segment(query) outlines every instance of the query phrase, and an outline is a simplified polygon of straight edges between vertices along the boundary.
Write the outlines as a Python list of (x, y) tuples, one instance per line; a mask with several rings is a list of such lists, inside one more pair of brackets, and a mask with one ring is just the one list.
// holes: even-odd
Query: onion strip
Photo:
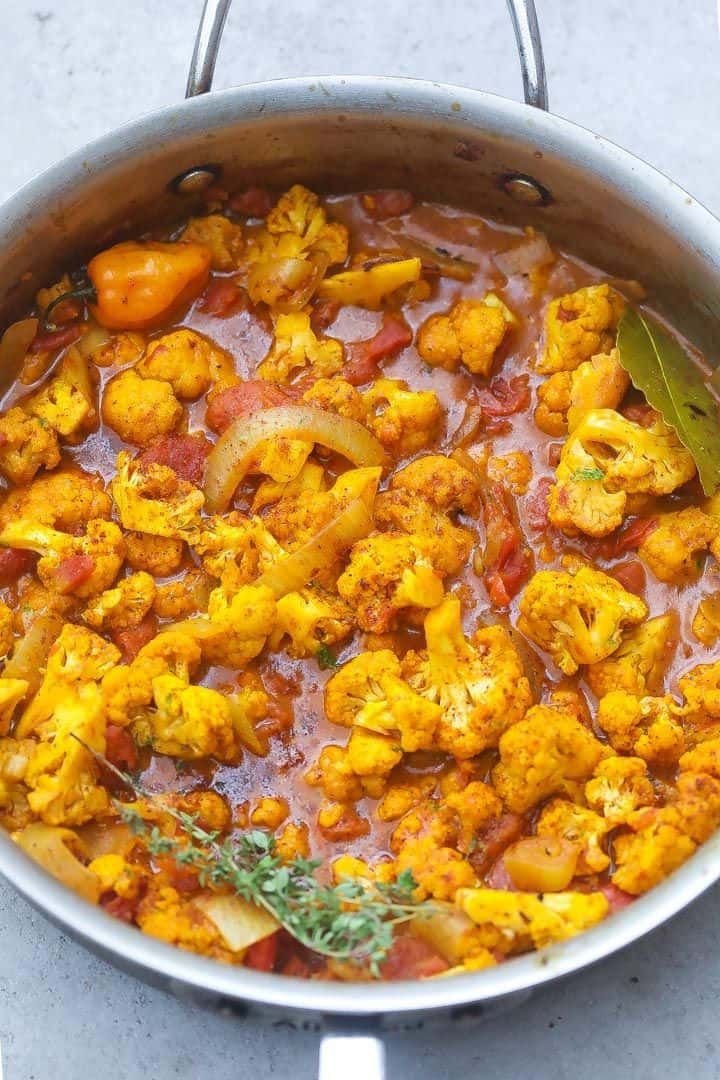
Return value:
[(26, 355), (29, 348), (37, 333), (38, 327), (38, 318), (29, 318), (11, 324), (3, 334), (0, 340), (0, 371), (5, 375), (15, 375)]
[(382, 444), (359, 422), (310, 406), (279, 406), (234, 421), (219, 439), (208, 457), (205, 482), (206, 505), (209, 511), (215, 513), (225, 511), (238, 485), (248, 472), (258, 445), (268, 439), (283, 437), (318, 443), (344, 456), (356, 465), (380, 465), (384, 463), (385, 455)]
[(29, 693), (34, 693), (41, 684), (49, 653), (63, 626), (63, 620), (59, 615), (49, 612), (39, 614), (33, 621), (24, 636), (17, 643), (2, 672), (5, 678), (24, 679), (29, 683)]

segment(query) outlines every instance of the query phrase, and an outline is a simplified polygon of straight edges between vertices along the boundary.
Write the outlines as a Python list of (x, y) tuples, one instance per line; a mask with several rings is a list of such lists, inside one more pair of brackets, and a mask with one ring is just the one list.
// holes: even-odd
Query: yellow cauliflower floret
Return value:
[(697, 848), (695, 842), (674, 826), (656, 820), (647, 827), (634, 834), (623, 834), (614, 841), (615, 860), (617, 868), (612, 876), (612, 882), (627, 893), (638, 895), (644, 893), (664, 879), (691, 856)]
[(212, 585), (202, 569), (189, 569), (177, 579), (155, 587), (152, 610), (162, 619), (175, 620), (205, 610)]
[(332, 338), (317, 338), (311, 326), (309, 313), (301, 311), (278, 315), (275, 325), (273, 343), (269, 352), (257, 369), (257, 375), (267, 381), (276, 383), (289, 382), (298, 371), (309, 366), (311, 374), (321, 377), (328, 378), (340, 371), (343, 365), (344, 352), (342, 343)]
[(617, 752), (633, 754), (655, 764), (674, 764), (685, 750), (685, 737), (683, 728), (675, 713), (673, 698), (667, 697), (640, 697), (622, 690), (608, 692), (598, 704), (597, 722)]
[(402, 666), (403, 674), (414, 691), (441, 707), (441, 715), (435, 738), (438, 748), (458, 758), (468, 758), (496, 745), (502, 733), (522, 716), (532, 701), (529, 683), (524, 675), (522, 663), (506, 630), (500, 626), (480, 627), (469, 642), (462, 632), (460, 601), (451, 594), (425, 618), (426, 653), (407, 653)]
[(376, 810), (377, 819), (384, 822), (395, 821), (402, 817), (429, 797), (432, 793), (436, 785), (436, 778), (432, 776), (416, 776), (412, 775), (390, 784)]
[(152, 378), (142, 378), (132, 367), (113, 377), (105, 387), (102, 403), (102, 414), (105, 424), (114, 430), (123, 441), (134, 445), (145, 446), (157, 438), (175, 430), (183, 413), (183, 407), (176, 397), (169, 381)]
[(446, 901), (453, 900), (459, 890), (472, 889), (477, 883), (477, 876), (471, 864), (457, 851), (452, 848), (443, 846), (439, 847), (435, 846), (431, 838), (422, 838), (407, 842), (398, 853), (396, 864), (398, 874), (410, 870), (418, 887), (415, 894), (419, 900), (429, 896), (437, 900)]
[(442, 580), (432, 564), (432, 543), (421, 536), (386, 533), (357, 542), (351, 550), (349, 562), (344, 572), (337, 580), (337, 591), (354, 609), (357, 625), (363, 630), (380, 633), (394, 628), (399, 612), (406, 608), (432, 608), (442, 601), (444, 592)]
[(557, 371), (538, 387), (537, 393), (538, 405), (535, 412), (535, 422), (542, 431), (552, 436), (562, 436), (568, 432), (572, 433), (588, 412), (597, 409), (615, 409), (621, 402), (629, 386), (629, 376), (619, 361), (617, 349), (613, 349), (610, 353), (601, 353), (583, 362), (572, 371)]
[(210, 214), (206, 216), (190, 218), (181, 235), (183, 241), (203, 244), (210, 250), (212, 257), (211, 265), (213, 270), (227, 272), (238, 268), (245, 245), (242, 226), (219, 214)]
[(236, 759), (239, 751), (233, 725), (233, 715), (228, 699), (218, 692), (204, 687), (190, 686), (181, 678), (172, 674), (165, 674), (152, 679), (152, 687), (154, 707), (132, 724), (132, 733), (139, 745), (151, 745), (156, 752), (187, 760), (210, 756), (225, 762)]
[(36, 478), (28, 486), (11, 490), (3, 500), (0, 510), (0, 525), (20, 518), (27, 519), (65, 531), (75, 532), (91, 519), (110, 518), (112, 509), (111, 497), (104, 490), (101, 479), (76, 469), (63, 469)]
[(156, 592), (155, 580), (146, 572), (138, 572), (119, 581), (115, 587), (96, 597), (86, 609), (83, 615), (84, 621), (94, 628), (100, 630), (124, 630), (138, 625), (148, 613), (152, 607)]
[(192, 634), (196, 634), (206, 662), (236, 668), (243, 668), (247, 663), (261, 652), (275, 625), (276, 603), (272, 591), (264, 586), (253, 586), (247, 585), (234, 592), (227, 592), (220, 586), (210, 594), (207, 620), (189, 620), (182, 625)]
[(375, 776), (359, 776), (352, 766), (347, 748), (334, 745), (326, 745), (322, 750), (317, 761), (306, 773), (304, 777), (309, 786), (321, 788), (326, 798), (341, 804), (354, 803), (369, 794), (379, 794), (374, 789)]
[(140, 904), (137, 915), (137, 924), (144, 933), (180, 948), (200, 954), (226, 960), (232, 959), (232, 955), (224, 945), (224, 939), (217, 928), (191, 900), (181, 898), (176, 889), (168, 886), (150, 891)]
[(227, 382), (233, 371), (232, 359), (211, 342), (195, 331), (183, 328), (164, 335), (151, 341), (143, 357), (136, 366), (135, 371), (145, 379), (161, 380), (170, 384), (176, 397), (182, 400), (193, 400), (203, 395), (216, 380)]
[(666, 669), (678, 637), (678, 622), (674, 611), (649, 619), (624, 633), (620, 645), (611, 656), (587, 667), (585, 678), (598, 699), (612, 690), (624, 690), (639, 696), (661, 692)]
[[(88, 521), (83, 536), (73, 536), (34, 522), (21, 519), (5, 525), (0, 531), (0, 545), (34, 552), (41, 556), (37, 565), (37, 573), (43, 584), (62, 593), (68, 591), (81, 598), (92, 596), (107, 589), (114, 581), (124, 560), (125, 548), (122, 533), (115, 523), (103, 520)], [(66, 580), (64, 568), (68, 560), (86, 556), (92, 561), (86, 565), (87, 573), (80, 581)]]
[(491, 821), (499, 817), (503, 809), (501, 800), (489, 785), (479, 780), (473, 780), (458, 790), (445, 794), (443, 803), (455, 811), (460, 824), (457, 846), (462, 851), (469, 852), (476, 841), (478, 833)]
[(685, 700), (684, 706), (676, 711), (695, 726), (701, 728), (712, 722), (720, 721), (720, 660), (709, 664), (698, 665), (687, 672), (678, 680), (678, 687)]
[(289, 806), (286, 799), (279, 797), (270, 797), (266, 796), (259, 799), (250, 816), (251, 823), (257, 827), (274, 831), (287, 819), (289, 812)]
[(134, 570), (147, 572), (156, 577), (167, 577), (178, 570), (182, 561), (184, 546), (183, 540), (152, 535), (140, 532), (127, 532), (125, 536), (126, 546), (126, 561)]
[(27, 767), (35, 751), (37, 745), (34, 739), (23, 739), (0, 737), (0, 825), (9, 830), (22, 828), (30, 823), (33, 816), (27, 802), (27, 790), (23, 782)]
[(33, 479), (40, 468), (53, 469), (60, 463), (60, 451), (56, 432), (43, 420), (37, 417), (29, 416), (22, 408), (14, 407), (0, 417), (0, 470), (7, 479), (15, 484), (27, 484)]
[(325, 694), (325, 710), (329, 721), (348, 727), (356, 726), (382, 734), (398, 734), (403, 752), (411, 752), (432, 747), (436, 727), (440, 717), (440, 707), (416, 694), (401, 677), (401, 667), (398, 658), (389, 650), (378, 650), (361, 654), (342, 666), (327, 684)]
[(9, 731), (13, 716), (18, 706), (26, 697), (30, 684), (24, 679), (0, 677), (0, 736), (6, 735)]
[(538, 836), (565, 840), (575, 845), (578, 850), (578, 860), (576, 872), (580, 876), (603, 872), (610, 864), (610, 859), (603, 847), (610, 825), (601, 815), (567, 800), (556, 798), (544, 807), (538, 820), (536, 830)]
[(588, 729), (569, 713), (544, 705), (537, 705), (528, 710), (524, 718), (510, 727), (501, 737), (499, 742), (500, 762), (493, 770), (492, 778), (495, 789), (511, 811), (523, 814), (541, 800), (555, 794), (564, 794), (573, 798), (580, 789), (579, 782), (587, 780), (607, 751)]
[(286, 553), (258, 517), (249, 518), (238, 512), (233, 512), (224, 517), (218, 515), (204, 520), (200, 529), (192, 539), (193, 550), (200, 556), (203, 567), (210, 575), (220, 580), (227, 589), (234, 589), (253, 582), (265, 570)]
[(320, 283), (318, 294), (321, 298), (336, 301), (344, 305), (354, 305), (375, 310), (393, 293), (404, 286), (413, 284), (421, 278), (422, 264), (419, 258), (408, 259), (383, 262), (366, 268), (350, 269), (326, 278)]
[(338, 477), (330, 491), (301, 490), (297, 495), (283, 499), (271, 508), (263, 519), (266, 527), (285, 549), (293, 551), (315, 537), (317, 533), (354, 500), (362, 498), (371, 512), (381, 472), (380, 467), (367, 467), (349, 470)]
[(658, 525), (643, 542), (639, 549), (639, 555), (660, 581), (680, 585), (688, 583), (697, 578), (702, 571), (705, 553), (720, 534), (720, 521), (706, 514), (697, 507), (689, 507), (683, 510), (661, 516)]
[(627, 509), (627, 496), (625, 492), (609, 492), (605, 486), (605, 471), (597, 465), (593, 455), (586, 447), (581, 438), (582, 427), (566, 440), (556, 470), (555, 484), (550, 488), (548, 498), (548, 517), (550, 522), (569, 536), (575, 536), (581, 532), (594, 537), (605, 537), (621, 525)]
[(97, 877), (99, 881), (101, 894), (112, 891), (118, 895), (128, 899), (133, 899), (138, 896), (147, 878), (147, 871), (136, 865), (131, 864), (120, 854), (109, 853), (97, 857), (89, 863), (87, 869)]
[(445, 314), (432, 315), (420, 328), (417, 346), (420, 357), (431, 366), (455, 372), (461, 363), (472, 373), (487, 377), (491, 370), (497, 352), (509, 328), (516, 321), (506, 307), (491, 293), (482, 300), (461, 299)]
[(354, 625), (354, 611), (341, 598), (325, 590), (314, 588), (307, 588), (297, 592), (288, 593), (277, 602), (277, 617), (270, 643), (271, 648), (276, 649), (281, 647), (286, 636), (291, 640), (286, 648), (289, 655), (295, 657), (315, 656), (321, 647), (332, 645), (351, 635)]
[(188, 482), (179, 478), (172, 468), (154, 463), (144, 465), (133, 459), (128, 452), (123, 451), (118, 455), (115, 475), (111, 483), (111, 493), (123, 528), (129, 530), (172, 539), (184, 539), (194, 534), (200, 523), (200, 512), (205, 502), (203, 492)]
[(301, 239), (305, 248), (324, 254), (330, 265), (344, 261), (347, 256), (348, 238), (347, 228), (340, 223), (327, 221), (327, 217), (317, 195), (301, 185), (296, 184), (283, 194), (266, 218), (266, 228), (269, 233), (276, 235), (289, 234)]
[(683, 772), (705, 773), (720, 779), (720, 738), (716, 737), (702, 742), (684, 753), (679, 760), (679, 768)]
[(149, 708), (153, 699), (153, 680), (163, 675), (172, 674), (187, 684), (200, 664), (201, 652), (199, 645), (189, 635), (176, 630), (168, 630), (160, 633), (141, 649), (130, 665), (116, 665), (103, 676), (102, 691), (109, 722), (121, 726), (126, 726)]
[(55, 431), (60, 436), (71, 441), (79, 441), (95, 426), (97, 419), (96, 392), (90, 379), (87, 361), (75, 347), (70, 347), (52, 377), (24, 403), (26, 409)]
[(252, 504), (252, 509), (255, 514), (265, 507), (286, 499), (293, 499), (305, 492), (317, 494), (326, 490), (325, 471), (321, 464), (308, 459), (294, 478), (288, 481), (277, 482), (268, 477), (260, 483), (253, 497)]
[(113, 334), (88, 352), (88, 345), (87, 338), (83, 343), (83, 348), (88, 361), (99, 367), (104, 368), (112, 366), (123, 368), (131, 366), (138, 361), (145, 351), (146, 343), (145, 336), (141, 333), (129, 331), (121, 331)]
[(490, 479), (503, 484), (515, 495), (523, 495), (527, 493), (533, 475), (532, 464), (529, 455), (521, 451), (515, 451), (503, 456), (491, 456), (487, 463), (487, 472)]
[(618, 322), (626, 306), (623, 298), (606, 283), (582, 288), (570, 294), (564, 295), (550, 302), (545, 317), (543, 352), (536, 363), (537, 370), (544, 374), (574, 369), (597, 354), (609, 352), (614, 346)]
[(347, 744), (347, 760), (355, 774), (362, 777), (386, 777), (401, 760), (404, 753), (396, 737), (354, 726)]
[(13, 625), (14, 621), (13, 612), (8, 605), (0, 601), (0, 657), (4, 657), (8, 655), (13, 647), (14, 641)]
[(695, 637), (706, 647), (713, 647), (720, 637), (720, 593), (716, 592), (703, 598), (698, 605), (692, 623), (692, 631)]
[(306, 823), (289, 822), (284, 828), (276, 840), (276, 854), (284, 861), (292, 861), (298, 857), (309, 858), (311, 852), (309, 840), (309, 829)]
[(641, 599), (625, 590), (617, 581), (600, 571), (582, 565), (572, 571), (541, 571), (535, 574), (526, 587), (520, 600), (519, 630), (551, 655), (558, 667), (566, 674), (574, 674), (580, 664), (594, 664), (611, 655), (621, 645), (623, 628), (642, 622), (649, 611)]
[(367, 425), (382, 444), (397, 456), (407, 457), (426, 447), (435, 439), (444, 414), (437, 396), (433, 391), (411, 391), (405, 381), (379, 378), (363, 393), (363, 400), (368, 410)]
[(651, 805), (655, 802), (655, 792), (644, 760), (638, 757), (612, 756), (600, 762), (595, 770), (593, 777), (585, 786), (585, 797), (590, 807), (603, 815), (611, 828), (626, 823), (629, 816), (640, 807)]
[[(704, 843), (716, 830), (720, 824), (720, 782), (716, 777), (707, 774), (683, 770), (677, 781), (677, 793), (672, 803), (656, 812), (658, 820), (663, 821), (675, 826), (696, 843)], [(644, 826), (645, 813), (640, 809), (629, 823), (635, 826), (635, 817)], [(649, 810), (648, 817), (653, 813)]]
[(367, 419), (368, 408), (363, 396), (352, 384), (340, 377), (334, 378), (319, 378), (303, 395), (303, 401), (307, 403), (344, 417), (365, 423)]
[(540, 948), (553, 942), (564, 941), (594, 926), (608, 914), (609, 904), (602, 892), (588, 893), (563, 892), (540, 895), (481, 888), (464, 890), (457, 896), (456, 901), (461, 910), (467, 914), (482, 932), (482, 942), (486, 947), (508, 953), (523, 952), (533, 947)]

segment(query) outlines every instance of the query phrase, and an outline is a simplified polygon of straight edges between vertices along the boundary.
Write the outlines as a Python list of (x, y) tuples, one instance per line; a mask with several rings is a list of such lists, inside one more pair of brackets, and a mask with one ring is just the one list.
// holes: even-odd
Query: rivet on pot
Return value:
[(178, 194), (196, 194), (206, 190), (217, 180), (221, 172), (221, 167), (210, 165), (204, 165), (189, 169), (176, 177), (169, 184), (170, 189)]
[(547, 189), (532, 177), (524, 174), (506, 174), (501, 179), (501, 185), (503, 189), (514, 201), (533, 206), (546, 205), (552, 201), (550, 193)]

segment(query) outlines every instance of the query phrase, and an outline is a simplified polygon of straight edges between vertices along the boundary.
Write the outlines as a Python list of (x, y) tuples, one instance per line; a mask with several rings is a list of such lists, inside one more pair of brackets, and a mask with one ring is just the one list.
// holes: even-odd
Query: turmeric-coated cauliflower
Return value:
[(269, 382), (282, 383), (290, 381), (297, 372), (308, 366), (313, 376), (328, 378), (338, 373), (342, 369), (344, 352), (342, 342), (332, 338), (317, 338), (311, 326), (309, 314), (303, 311), (277, 315), (272, 347), (257, 369), (257, 375)]
[(408, 652), (402, 664), (403, 675), (414, 690), (440, 707), (441, 715), (435, 737), (437, 748), (458, 758), (468, 758), (496, 745), (502, 733), (522, 717), (532, 700), (529, 683), (524, 674), (522, 663), (507, 631), (499, 626), (480, 627), (467, 641), (462, 630), (460, 601), (451, 594), (425, 618), (426, 653)]
[[(326, 798), (341, 804), (354, 803), (366, 796), (377, 797), (381, 794), (384, 784), (383, 778), (403, 755), (398, 745), (394, 744), (395, 748), (387, 759), (384, 751), (374, 762), (383, 770), (378, 774), (370, 772), (357, 773), (351, 761), (349, 748), (331, 744), (323, 747), (318, 759), (305, 774), (305, 780), (310, 786), (321, 788)], [(370, 765), (371, 757), (359, 760), (361, 770)], [(386, 747), (392, 747), (392, 740), (388, 740)], [(381, 740), (386, 737), (375, 735), (376, 739)]]
[(686, 745), (683, 727), (678, 718), (674, 701), (669, 697), (640, 697), (622, 690), (613, 690), (603, 696), (598, 704), (597, 723), (606, 734), (612, 747), (620, 753), (632, 754), (654, 764), (669, 765), (675, 763), (684, 751)]
[(0, 545), (34, 552), (41, 556), (37, 564), (37, 573), (43, 584), (61, 593), (70, 593), (83, 598), (92, 596), (110, 587), (117, 576), (125, 556), (125, 546), (121, 530), (115, 523), (101, 519), (88, 521), (82, 536), (74, 536), (31, 521), (21, 519), (7, 524), (0, 530)]
[(175, 630), (167, 630), (159, 633), (146, 645), (142, 647), (130, 664), (113, 666), (103, 677), (102, 692), (109, 723), (124, 727), (142, 715), (150, 706), (153, 700), (153, 680), (164, 675), (171, 674), (179, 678), (187, 685), (200, 664), (202, 650), (190, 634)]
[(616, 409), (622, 400), (629, 386), (629, 376), (619, 361), (617, 349), (613, 349), (610, 353), (600, 353), (583, 362), (576, 369), (556, 372), (538, 387), (537, 394), (538, 404), (534, 415), (535, 423), (546, 434), (557, 437), (572, 433), (588, 412), (598, 409)]
[(639, 895), (647, 891), (664, 879), (691, 856), (697, 848), (695, 842), (676, 827), (658, 818), (637, 832), (618, 836), (614, 843), (616, 869), (612, 876), (612, 882), (627, 893)]
[(290, 592), (278, 600), (275, 627), (269, 643), (272, 649), (282, 648), (285, 637), (290, 638), (287, 648), (288, 655), (295, 657), (315, 656), (321, 648), (333, 645), (349, 636), (354, 628), (354, 611), (341, 598), (326, 590), (310, 587), (298, 591)]
[(84, 622), (98, 630), (123, 630), (139, 625), (152, 607), (156, 592), (155, 580), (147, 573), (141, 571), (119, 581), (115, 587), (94, 598), (83, 614)]
[(141, 532), (127, 531), (125, 535), (126, 549), (126, 561), (131, 568), (138, 571), (145, 571), (156, 577), (166, 577), (176, 572), (179, 568), (183, 558), (184, 546), (183, 540), (153, 535)]
[(485, 377), (489, 375), (497, 352), (508, 330), (516, 322), (515, 318), (495, 294), (489, 293), (481, 300), (459, 300), (447, 313), (432, 315), (420, 328), (417, 346), (421, 358), (432, 367), (441, 367), (448, 371), (455, 371), (462, 363), (471, 373)]
[(499, 741), (500, 762), (494, 769), (492, 775), (493, 786), (511, 811), (523, 814), (541, 800), (555, 794), (563, 794), (573, 798), (581, 788), (580, 782), (588, 779), (607, 752), (602, 743), (570, 713), (544, 705), (537, 705), (528, 710), (524, 718), (507, 729)]
[(191, 546), (199, 557), (206, 572), (222, 582), (225, 588), (232, 590), (253, 582), (265, 570), (286, 553), (258, 517), (249, 518), (238, 512), (232, 512), (224, 517), (217, 515), (203, 520), (201, 527), (192, 538)]
[(193, 400), (205, 393), (214, 382), (228, 382), (233, 374), (232, 358), (203, 336), (192, 330), (183, 328), (163, 335), (150, 342), (144, 355), (134, 370), (145, 379), (160, 380), (169, 383), (175, 396), (181, 400)]
[(647, 764), (642, 758), (625, 756), (611, 756), (601, 761), (596, 768), (592, 778), (586, 783), (584, 792), (588, 805), (604, 817), (610, 827), (618, 826), (626, 823), (630, 815), (640, 807), (653, 805), (655, 798), (655, 791), (648, 775)]
[(65, 439), (72, 442), (80, 441), (96, 425), (97, 417), (96, 392), (90, 378), (87, 361), (76, 347), (70, 347), (52, 377), (23, 404), (27, 410)]
[(56, 432), (44, 421), (37, 417), (31, 416), (22, 408), (13, 407), (0, 417), (0, 472), (10, 481), (15, 484), (27, 484), (33, 479), (40, 468), (53, 469), (60, 463), (60, 451)]
[(29, 485), (11, 490), (4, 498), (0, 507), (0, 525), (20, 518), (27, 519), (68, 532), (77, 532), (92, 519), (111, 517), (112, 501), (104, 489), (102, 479), (76, 468), (64, 468), (37, 477)]
[(555, 798), (544, 807), (537, 822), (536, 831), (538, 836), (568, 841), (577, 847), (579, 855), (576, 872), (579, 876), (603, 872), (610, 864), (610, 859), (603, 847), (610, 825), (600, 814), (565, 799)]
[(613, 578), (588, 566), (582, 565), (570, 571), (540, 571), (533, 576), (521, 596), (518, 629), (549, 654), (563, 673), (574, 674), (580, 664), (594, 664), (611, 655), (621, 645), (623, 629), (638, 623), (646, 617), (648, 610), (644, 601), (626, 590)]
[(663, 515), (657, 526), (645, 539), (639, 549), (639, 556), (661, 582), (679, 585), (686, 584), (697, 578), (702, 570), (706, 551), (716, 540), (720, 534), (720, 520), (706, 514), (697, 507), (689, 507), (683, 510)]
[(439, 705), (419, 695), (402, 679), (400, 661), (390, 649), (363, 653), (343, 665), (327, 684), (325, 692), (325, 710), (329, 721), (348, 727), (356, 726), (383, 734), (397, 734), (403, 751), (408, 752), (431, 748), (441, 713)]
[(206, 687), (190, 686), (181, 677), (168, 673), (152, 679), (153, 707), (132, 723), (132, 732), (139, 745), (151, 745), (155, 752), (186, 760), (209, 756), (226, 763), (237, 758), (239, 750), (233, 724), (232, 710), (228, 699), (222, 694)]
[(600, 353), (608, 353), (614, 347), (617, 325), (626, 305), (624, 299), (606, 283), (583, 288), (555, 299), (549, 305), (545, 316), (544, 347), (536, 366), (539, 372), (545, 374), (576, 369), (581, 363)]
[(111, 483), (111, 493), (123, 528), (155, 536), (181, 540), (193, 535), (200, 523), (200, 513), (205, 501), (203, 492), (189, 482), (179, 478), (176, 472), (167, 466), (153, 463), (144, 464), (132, 458), (128, 452), (122, 450), (118, 455), (115, 475)]
[(210, 250), (212, 257), (211, 268), (217, 271), (228, 272), (238, 268), (245, 245), (242, 225), (233, 222), (221, 214), (210, 214), (205, 216), (190, 218), (181, 235), (183, 241), (203, 244)]
[(674, 611), (642, 622), (624, 633), (620, 645), (611, 656), (588, 666), (584, 676), (598, 699), (612, 690), (622, 690), (641, 696), (661, 692), (667, 665), (678, 638), (678, 622)]
[(18, 706), (25, 698), (29, 688), (28, 680), (16, 678), (0, 677), (0, 736), (8, 735), (13, 716)]
[(213, 590), (209, 598), (207, 619), (187, 620), (181, 627), (197, 639), (207, 662), (234, 668), (243, 668), (247, 663), (261, 652), (275, 625), (276, 603), (272, 592), (268, 587), (247, 585), (235, 591), (228, 592), (221, 586)]
[(105, 387), (102, 403), (102, 414), (105, 424), (116, 432), (123, 441), (134, 445), (145, 446), (157, 438), (170, 433), (177, 427), (183, 412), (183, 407), (175, 395), (170, 381), (153, 378), (142, 378), (133, 367), (113, 377)]
[(357, 388), (342, 377), (333, 378), (319, 378), (313, 384), (303, 395), (303, 401), (307, 403), (344, 417), (355, 420), (361, 423), (366, 423), (368, 408), (363, 396)]
[(363, 400), (368, 410), (366, 424), (382, 444), (396, 456), (407, 457), (426, 447), (435, 439), (443, 417), (443, 409), (436, 394), (431, 390), (411, 391), (405, 381), (379, 378), (363, 393)]
[(603, 893), (558, 892), (541, 895), (483, 888), (462, 890), (456, 897), (456, 903), (472, 920), (482, 932), (482, 942), (486, 947), (506, 954), (526, 951), (532, 947), (541, 948), (553, 942), (564, 941), (594, 926), (608, 914), (609, 904)]
[(344, 305), (355, 305), (376, 311), (390, 295), (404, 286), (413, 284), (421, 278), (422, 264), (420, 258), (409, 258), (378, 263), (370, 266), (350, 269), (326, 278), (320, 283), (318, 294), (321, 298), (337, 302)]
[(715, 592), (702, 599), (699, 603), (692, 620), (692, 633), (705, 647), (711, 647), (715, 645), (720, 637), (720, 593)]

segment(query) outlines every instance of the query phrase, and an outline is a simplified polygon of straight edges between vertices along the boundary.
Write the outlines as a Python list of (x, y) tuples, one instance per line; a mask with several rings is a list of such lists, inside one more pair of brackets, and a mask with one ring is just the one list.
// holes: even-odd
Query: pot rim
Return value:
[[(356, 75), (293, 78), (252, 83), (185, 100), (129, 122), (81, 148), (26, 183), (0, 207), (0, 245), (65, 189), (82, 185), (90, 175), (157, 144), (159, 130), (169, 138), (196, 136), (227, 123), (311, 111), (344, 113), (349, 121), (359, 113), (422, 118), (498, 133), (541, 146), (631, 195), (638, 206), (651, 206), (667, 230), (682, 238), (709, 262), (720, 268), (720, 221), (676, 183), (650, 165), (602, 137), (566, 119), (493, 94), (437, 82), (397, 77)], [(430, 980), (389, 983), (321, 983), (225, 965), (157, 941), (122, 923), (68, 890), (37, 865), (0, 830), (0, 873), (37, 908), (86, 944), (155, 976), (162, 975), (178, 991), (184, 984), (231, 1001), (252, 1001), (266, 1006), (336, 1015), (373, 1016), (466, 1005), (529, 990), (602, 959), (653, 930), (690, 903), (720, 877), (720, 832), (711, 837), (684, 866), (631, 906), (577, 937), (480, 972)]]

